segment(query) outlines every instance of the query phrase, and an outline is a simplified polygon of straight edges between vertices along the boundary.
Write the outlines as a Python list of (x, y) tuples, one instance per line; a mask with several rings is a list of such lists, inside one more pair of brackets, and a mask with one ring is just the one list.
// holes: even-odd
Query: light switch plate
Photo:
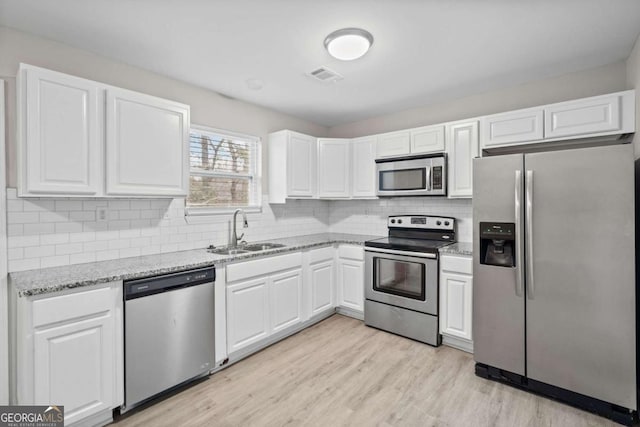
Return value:
[(106, 222), (108, 219), (108, 209), (105, 207), (98, 207), (96, 211), (96, 221), (99, 222)]

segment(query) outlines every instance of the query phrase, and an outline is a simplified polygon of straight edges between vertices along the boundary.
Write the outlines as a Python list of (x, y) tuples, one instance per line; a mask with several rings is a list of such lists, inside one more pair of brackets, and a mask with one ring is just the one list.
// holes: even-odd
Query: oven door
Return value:
[(366, 299), (409, 309), (434, 315), (438, 314), (438, 262), (436, 254), (410, 252), (366, 247), (365, 252), (365, 293)]

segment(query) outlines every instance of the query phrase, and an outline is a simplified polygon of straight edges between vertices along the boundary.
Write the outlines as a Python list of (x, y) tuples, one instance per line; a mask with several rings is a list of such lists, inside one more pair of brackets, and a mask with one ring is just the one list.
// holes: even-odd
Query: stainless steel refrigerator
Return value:
[(633, 148), (632, 144), (484, 157), (473, 160), (473, 231), (474, 235), (473, 294), (474, 356), (478, 375), (518, 385), (622, 421), (637, 409), (636, 360), (635, 230)]

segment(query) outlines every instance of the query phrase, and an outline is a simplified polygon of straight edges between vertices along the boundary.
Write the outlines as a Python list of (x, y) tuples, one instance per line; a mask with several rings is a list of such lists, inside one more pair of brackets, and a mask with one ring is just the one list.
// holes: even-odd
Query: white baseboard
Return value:
[(463, 339), (443, 334), (442, 337), (442, 344), (473, 354), (473, 342)]
[(364, 313), (365, 312), (345, 307), (336, 307), (336, 312), (343, 315), (361, 320), (364, 320)]

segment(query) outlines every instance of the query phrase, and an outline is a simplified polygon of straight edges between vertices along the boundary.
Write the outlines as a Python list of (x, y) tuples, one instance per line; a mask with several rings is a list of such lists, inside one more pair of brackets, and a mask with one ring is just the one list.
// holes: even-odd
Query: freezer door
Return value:
[(634, 216), (634, 179), (633, 148), (630, 144), (613, 146), (531, 154), (525, 155), (526, 197), (531, 201), (526, 210), (531, 213), (527, 220), (527, 257), (527, 377), (631, 409), (636, 409), (636, 390)]
[[(473, 255), (473, 327), (474, 357), (477, 362), (500, 368), (521, 375), (525, 375), (525, 306), (522, 276), (523, 230), (522, 212), (523, 192), (523, 154), (474, 159), (473, 168), (473, 238), (474, 242)], [(516, 267), (504, 267), (481, 264), (480, 237), (480, 222), (501, 222), (516, 223)]]

